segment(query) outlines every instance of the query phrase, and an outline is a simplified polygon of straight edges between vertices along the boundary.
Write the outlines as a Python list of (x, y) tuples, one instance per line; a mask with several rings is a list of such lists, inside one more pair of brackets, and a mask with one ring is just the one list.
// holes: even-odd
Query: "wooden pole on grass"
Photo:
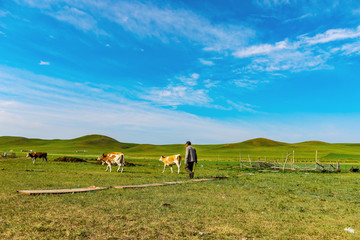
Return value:
[(289, 155), (289, 154), (288, 152), (284, 163), (283, 170), (284, 172), (285, 170), (286, 165)]
[(293, 158), (292, 165), (292, 169), (295, 170), (295, 165), (294, 167), (295, 160), (295, 156), (294, 158), (295, 154), (295, 152), (293, 149)]

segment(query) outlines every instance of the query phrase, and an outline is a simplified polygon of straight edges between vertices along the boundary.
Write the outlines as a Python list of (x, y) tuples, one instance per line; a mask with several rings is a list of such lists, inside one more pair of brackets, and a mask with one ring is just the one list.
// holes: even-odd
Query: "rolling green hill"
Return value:
[[(310, 141), (292, 144), (270, 140), (263, 138), (257, 138), (238, 143), (202, 145), (195, 145), (200, 159), (205, 160), (239, 161), (240, 157), (244, 160), (250, 156), (252, 160), (264, 159), (266, 155), (267, 160), (281, 160), (286, 156), (287, 152), (291, 152), (295, 151), (295, 158), (297, 162), (313, 162), (315, 157), (315, 151), (318, 150), (318, 158), (322, 161), (330, 161), (339, 160), (351, 162), (356, 162), (360, 161), (360, 144), (352, 143), (334, 144), (316, 141)], [(135, 158), (156, 159), (163, 155), (181, 154), (184, 155), (185, 149), (184, 144), (160, 145), (124, 143), (103, 135), (89, 135), (78, 138), (65, 140), (56, 139), (50, 140), (5, 136), (0, 138), (0, 151), (7, 151), (12, 150), (20, 156), (25, 155), (21, 150), (45, 151), (51, 156), (66, 155), (79, 155), (90, 157), (95, 157), (105, 152), (118, 151), (124, 152), (127, 158)], [(84, 153), (75, 153), (80, 150), (87, 152)]]

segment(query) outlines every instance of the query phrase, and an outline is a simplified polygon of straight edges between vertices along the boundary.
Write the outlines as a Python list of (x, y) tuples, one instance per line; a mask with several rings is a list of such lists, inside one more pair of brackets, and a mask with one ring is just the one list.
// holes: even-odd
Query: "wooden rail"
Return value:
[[(67, 189), (47, 190), (20, 190), (16, 192), (29, 195), (55, 194), (62, 194), (77, 193), (93, 191), (99, 190), (103, 190), (110, 189), (107, 187), (102, 187), (90, 186), (92, 187), (82, 188)], [(208, 178), (196, 179), (185, 181), (176, 181), (172, 182), (156, 183), (147, 184), (133, 185), (111, 186), (109, 187), (112, 188), (124, 189), (131, 188), (142, 188), (146, 187), (163, 186), (177, 184), (188, 183), (197, 182), (208, 181), (213, 180), (217, 178), (226, 178), (224, 177), (211, 177), (213, 178)]]
[(130, 188), (143, 188), (147, 187), (162, 186), (177, 184), (188, 183), (195, 182), (208, 181), (216, 179), (214, 178), (204, 178), (202, 179), (195, 179), (187, 181), (177, 181), (173, 182), (155, 183), (147, 184), (133, 185), (129, 185), (115, 186), (111, 186), (111, 188), (125, 189)]
[(82, 188), (66, 189), (48, 190), (20, 190), (16, 192), (29, 195), (34, 195), (51, 194), (61, 194), (76, 193), (93, 191), (109, 189), (106, 187), (100, 187), (90, 186), (92, 187)]

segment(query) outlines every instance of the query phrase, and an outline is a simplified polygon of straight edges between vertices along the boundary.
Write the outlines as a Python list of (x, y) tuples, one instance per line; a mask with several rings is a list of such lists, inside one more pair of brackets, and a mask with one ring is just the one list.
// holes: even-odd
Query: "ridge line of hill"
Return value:
[[(29, 138), (18, 136), (0, 136), (0, 144), (9, 143), (15, 143), (22, 144), (34, 142), (38, 143), (36, 144), (43, 143), (41, 144), (48, 143), (53, 141), (64, 142), (71, 142), (82, 145), (91, 144), (102, 144), (116, 143), (125, 144), (130, 146), (143, 145), (160, 145), (158, 146), (167, 145), (183, 145), (181, 144), (145, 144), (133, 143), (121, 142), (113, 138), (104, 135), (96, 134), (92, 134), (90, 135), (86, 135), (79, 137), (71, 139), (47, 139), (33, 138)], [(238, 145), (247, 145), (256, 147), (269, 146), (267, 147), (275, 146), (298, 145), (322, 145), (333, 144), (321, 141), (307, 141), (296, 143), (289, 143), (277, 141), (265, 138), (255, 138), (239, 142), (233, 143), (211, 144), (195, 144), (198, 145), (223, 145), (230, 146), (234, 147)]]

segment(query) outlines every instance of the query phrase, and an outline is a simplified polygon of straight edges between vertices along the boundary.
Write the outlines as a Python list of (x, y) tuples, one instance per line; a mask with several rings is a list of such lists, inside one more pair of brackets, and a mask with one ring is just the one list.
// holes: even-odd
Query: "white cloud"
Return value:
[(321, 33), (316, 35), (312, 37), (303, 37), (302, 36), (301, 41), (307, 44), (312, 45), (326, 43), (341, 40), (351, 39), (358, 38), (360, 37), (360, 26), (359, 26), (355, 29), (332, 29), (328, 30), (324, 33)]
[(164, 42), (170, 41), (175, 38), (179, 40), (184, 39), (201, 43), (209, 50), (217, 51), (243, 45), (249, 37), (253, 35), (253, 31), (245, 27), (232, 25), (220, 25), (211, 23), (209, 20), (191, 11), (178, 8), (161, 7), (148, 3), (147, 4), (136, 2), (120, 2), (107, 9), (107, 13), (104, 17), (116, 22), (125, 29), (142, 37), (146, 37), (157, 38)]
[(50, 62), (42, 61), (41, 62), (40, 60), (39, 65), (50, 65)]
[(307, 13), (299, 17), (288, 19), (282, 22), (284, 23), (288, 23), (301, 20), (312, 17), (315, 15), (311, 13)]
[(253, 63), (248, 66), (249, 72), (266, 72), (289, 71), (294, 72), (314, 70), (330, 68), (326, 63), (329, 58), (330, 58), (330, 54), (326, 52), (317, 52), (297, 50), (298, 51), (293, 51), (283, 52), (275, 54), (254, 60)]
[(253, 109), (256, 107), (250, 104), (239, 102), (241, 103), (236, 103), (230, 100), (227, 100), (227, 103), (238, 111), (241, 112), (249, 112), (254, 113), (257, 112)]
[(286, 39), (285, 41), (281, 41), (274, 44), (276, 45), (266, 44), (259, 45), (253, 46), (252, 46), (242, 49), (239, 50), (234, 52), (233, 55), (238, 58), (243, 58), (250, 57), (256, 55), (264, 55), (269, 54), (276, 51), (280, 51), (286, 49), (292, 48), (292, 46), (289, 46), (288, 42)]
[(332, 48), (331, 51), (332, 54), (339, 54), (345, 56), (356, 55), (360, 54), (360, 40), (355, 42), (345, 44), (337, 47)]
[[(210, 107), (210, 103), (213, 101), (208, 94), (209, 90), (201, 87), (197, 87), (200, 76), (198, 73), (193, 73), (186, 76), (177, 76), (172, 79), (169, 79), (170, 81), (169, 85), (163, 88), (155, 87), (149, 89), (145, 89), (144, 92), (139, 95), (140, 98), (151, 101), (151, 102), (161, 106), (172, 106), (174, 107), (182, 105), (185, 106), (203, 106)], [(208, 87), (205, 86), (205, 88), (210, 88), (211, 83), (207, 81)], [(203, 82), (206, 83), (206, 81)]]
[(72, 25), (81, 30), (86, 31), (92, 31), (96, 33), (96, 34), (107, 35), (107, 33), (103, 30), (98, 28), (97, 21), (89, 14), (85, 12), (74, 7), (70, 7), (66, 6), (65, 7), (59, 10), (55, 11), (49, 11), (46, 13), (60, 21), (66, 22)]
[[(114, 2), (102, 1), (71, 1), (69, 0), (44, 2), (30, 1), (25, 0), (18, 2), (33, 7), (40, 8), (45, 13), (55, 18), (60, 21), (66, 22), (84, 31), (92, 31), (98, 34), (107, 35), (109, 34), (99, 27), (99, 20), (105, 19), (114, 23), (141, 38), (148, 38), (157, 39), (165, 43), (170, 42), (194, 41), (199, 43), (208, 51), (220, 51), (234, 48), (245, 45), (249, 38), (254, 35), (254, 31), (246, 27), (238, 25), (222, 24), (214, 24), (206, 18), (190, 10), (179, 8), (171, 8), (169, 4), (165, 6), (157, 6), (151, 3), (145, 3), (138, 1), (133, 1), (129, 2), (123, 1)], [(65, 3), (65, 7), (60, 8), (61, 2)]]
[[(250, 62), (244, 69), (242, 72), (249, 74), (253, 74), (259, 72), (293, 71), (291, 72), (325, 69), (332, 68), (327, 63), (329, 59), (333, 58), (337, 54), (347, 55), (358, 52), (358, 46), (357, 42), (353, 43), (344, 43), (340, 40), (354, 41), (360, 38), (360, 26), (355, 29), (330, 29), (324, 32), (311, 37), (303, 35), (296, 37), (297, 41), (292, 42), (287, 39), (273, 44), (263, 44), (245, 47), (233, 52), (233, 56), (237, 58), (249, 58)], [(328, 46), (322, 46), (326, 43), (332, 43), (332, 46), (329, 52)]]
[(199, 60), (201, 64), (208, 66), (212, 66), (216, 64), (214, 62), (210, 60), (206, 60), (202, 58), (199, 59)]
[(88, 12), (90, 11), (89, 7), (95, 7), (99, 5), (95, 2), (86, 4), (86, 2), (78, 1), (75, 2), (70, 0), (56, 1), (44, 1), (22, 0), (18, 0), (16, 3), (28, 6), (41, 9), (43, 13), (48, 15), (60, 21), (65, 22), (85, 32), (91, 31), (98, 35), (103, 35), (108, 36), (108, 34), (102, 29), (98, 27), (98, 21)]
[(275, 7), (281, 5), (287, 5), (291, 3), (291, 0), (253, 0), (256, 4), (262, 7), (267, 8)]
[(175, 106), (184, 105), (203, 106), (209, 104), (212, 100), (208, 96), (206, 90), (202, 89), (194, 89), (193, 87), (185, 86), (172, 86), (170, 85), (163, 89), (155, 88), (151, 89), (147, 94), (141, 94), (143, 99), (152, 101), (152, 102), (162, 106)]
[(191, 76), (192, 78), (197, 80), (200, 76), (199, 74), (195, 73), (191, 74)]
[(179, 80), (186, 85), (190, 86), (194, 86), (197, 85), (197, 80), (198, 80), (200, 76), (198, 73), (194, 73), (188, 76), (178, 76), (174, 78), (178, 80)]
[(236, 86), (244, 88), (252, 89), (256, 87), (259, 83), (259, 81), (257, 80), (250, 80), (246, 79), (243, 79), (239, 80), (234, 80), (233, 82)]
[(205, 85), (203, 85), (207, 88), (217, 87), (217, 85), (221, 82), (219, 81), (213, 81), (209, 79), (205, 79), (207, 80), (204, 80)]

